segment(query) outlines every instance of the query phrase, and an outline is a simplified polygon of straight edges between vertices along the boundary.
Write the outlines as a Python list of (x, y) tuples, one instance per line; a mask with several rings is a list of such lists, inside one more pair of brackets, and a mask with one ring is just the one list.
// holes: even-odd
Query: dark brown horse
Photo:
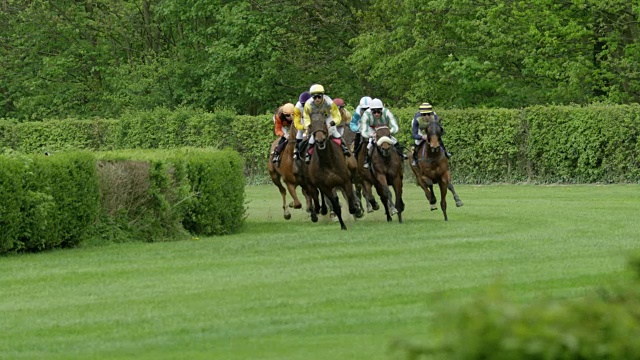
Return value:
[(418, 184), (423, 190), (431, 206), (432, 211), (437, 209), (436, 204), (437, 200), (433, 190), (433, 183), (439, 184), (441, 198), (440, 205), (444, 216), (444, 220), (448, 221), (446, 197), (448, 189), (453, 195), (457, 207), (464, 206), (458, 196), (451, 181), (451, 177), (448, 164), (448, 160), (441, 148), (439, 142), (440, 137), (442, 134), (442, 128), (438, 120), (432, 119), (426, 126), (427, 141), (423, 141), (418, 147), (413, 150), (418, 152), (418, 161), (417, 166), (411, 166), (417, 180)]
[[(392, 216), (398, 214), (398, 221), (402, 224), (402, 213), (404, 210), (404, 203), (402, 198), (403, 188), (403, 159), (394, 146), (392, 141), (389, 127), (385, 126), (380, 126), (376, 128), (376, 142), (371, 157), (371, 166), (369, 170), (373, 178), (373, 183), (384, 207), (387, 221), (392, 221)], [(393, 197), (389, 186), (393, 187), (395, 194), (395, 204), (393, 201)], [(364, 147), (363, 152), (368, 151)]]
[[(357, 149), (354, 143), (355, 133), (348, 129), (350, 136), (345, 138), (351, 138), (351, 143), (348, 143), (351, 150), (354, 155), (356, 166), (356, 171), (353, 172), (352, 181), (354, 183), (356, 196), (359, 201), (364, 197), (364, 203), (366, 204), (367, 212), (369, 213), (379, 209), (379, 205), (374, 197), (372, 192), (373, 182), (373, 177), (370, 171), (363, 168), (366, 152), (366, 145), (361, 141)], [(347, 129), (345, 129), (345, 136), (347, 133)]]
[[(287, 144), (281, 153), (281, 160), (277, 163), (272, 162), (273, 155), (269, 155), (268, 166), (268, 171), (273, 182), (278, 188), (282, 197), (283, 204), (284, 218), (288, 221), (291, 217), (288, 207), (300, 209), (302, 205), (296, 193), (296, 186), (301, 185), (300, 178), (297, 173), (297, 168), (293, 158), (293, 154), (295, 145), (295, 128), (291, 126)], [(311, 201), (310, 195), (306, 192), (304, 187), (302, 187), (303, 195), (306, 197), (308, 208)], [(286, 200), (286, 190), (287, 188), (293, 200), (287, 207)], [(279, 141), (279, 138), (272, 142), (270, 154), (272, 154)]]
[(362, 212), (359, 201), (355, 197), (353, 187), (351, 180), (351, 173), (345, 160), (344, 155), (339, 145), (329, 138), (327, 129), (324, 118), (321, 114), (312, 114), (309, 130), (310, 135), (314, 135), (315, 141), (312, 158), (308, 168), (309, 180), (314, 187), (320, 190), (321, 194), (329, 199), (333, 210), (338, 218), (342, 229), (346, 230), (337, 196), (333, 190), (340, 187), (344, 192), (347, 198), (349, 205), (349, 212), (357, 218), (362, 217)]

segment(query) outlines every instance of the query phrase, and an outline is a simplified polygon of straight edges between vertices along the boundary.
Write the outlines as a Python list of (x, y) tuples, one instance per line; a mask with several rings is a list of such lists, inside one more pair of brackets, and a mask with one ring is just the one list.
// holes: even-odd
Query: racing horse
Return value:
[[(273, 151), (278, 144), (279, 138), (275, 139), (271, 145), (270, 154), (267, 165), (269, 174), (274, 185), (278, 188), (282, 198), (283, 215), (286, 220), (292, 219), (288, 208), (300, 209), (302, 205), (296, 193), (296, 187), (301, 184), (300, 178), (297, 173), (297, 168), (294, 162), (293, 155), (295, 144), (295, 136), (296, 132), (292, 125), (289, 132), (287, 143), (281, 153), (281, 160), (277, 163), (272, 163)], [(310, 194), (302, 186), (302, 191), (308, 206), (312, 199)], [(287, 207), (287, 188), (293, 200)]]
[[(345, 157), (339, 145), (329, 137), (323, 114), (314, 112), (311, 116), (311, 122), (309, 128), (309, 134), (314, 136), (315, 140), (312, 157), (308, 167), (308, 174), (310, 182), (313, 186), (308, 189), (311, 191), (316, 188), (320, 190), (321, 195), (329, 199), (331, 203), (331, 206), (337, 217), (342, 230), (347, 230), (346, 226), (343, 221), (341, 208), (339, 204), (338, 197), (333, 190), (340, 187), (345, 193), (348, 203), (350, 213), (359, 218), (363, 216), (359, 200), (355, 197), (353, 185), (351, 179), (351, 173), (344, 158)], [(309, 209), (313, 211), (316, 209)]]
[[(379, 126), (375, 128), (375, 137), (376, 141), (372, 152), (370, 169), (373, 179), (373, 183), (384, 207), (386, 216), (388, 222), (392, 222), (392, 215), (398, 215), (398, 221), (402, 224), (402, 215), (405, 205), (402, 198), (403, 188), (403, 176), (404, 170), (403, 163), (403, 159), (394, 146), (391, 137), (389, 126)], [(395, 203), (389, 186), (393, 187), (395, 194)], [(365, 147), (362, 152), (367, 151)]]
[(418, 161), (416, 165), (411, 167), (419, 185), (423, 190), (429, 202), (432, 211), (437, 209), (436, 205), (437, 200), (433, 190), (433, 184), (438, 183), (440, 190), (440, 206), (444, 216), (444, 220), (448, 222), (446, 197), (448, 189), (452, 192), (457, 208), (464, 205), (458, 196), (451, 181), (451, 177), (447, 158), (442, 150), (440, 146), (439, 140), (442, 133), (442, 128), (439, 121), (434, 118), (426, 124), (426, 130), (427, 139), (414, 149), (418, 155)]

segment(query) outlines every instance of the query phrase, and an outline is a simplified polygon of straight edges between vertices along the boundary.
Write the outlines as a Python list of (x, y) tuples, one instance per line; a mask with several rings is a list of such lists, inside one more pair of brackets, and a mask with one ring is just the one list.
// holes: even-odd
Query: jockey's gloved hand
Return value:
[(335, 126), (336, 125), (335, 121), (332, 120), (330, 123), (330, 126)]

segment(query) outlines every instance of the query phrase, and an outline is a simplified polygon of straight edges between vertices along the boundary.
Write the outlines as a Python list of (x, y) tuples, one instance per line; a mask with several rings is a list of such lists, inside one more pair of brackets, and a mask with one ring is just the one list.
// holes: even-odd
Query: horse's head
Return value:
[(309, 136), (313, 135), (316, 143), (320, 148), (324, 148), (326, 146), (325, 142), (328, 138), (328, 134), (324, 116), (320, 113), (313, 113), (311, 116), (311, 122), (309, 128)]
[(433, 117), (428, 123), (426, 128), (426, 132), (428, 139), (427, 138), (431, 151), (440, 151), (439, 140), (442, 134), (442, 128), (439, 121)]
[(388, 126), (378, 126), (376, 129), (376, 143), (381, 154), (386, 157), (390, 157), (390, 151), (393, 146), (393, 142), (391, 138), (390, 129)]

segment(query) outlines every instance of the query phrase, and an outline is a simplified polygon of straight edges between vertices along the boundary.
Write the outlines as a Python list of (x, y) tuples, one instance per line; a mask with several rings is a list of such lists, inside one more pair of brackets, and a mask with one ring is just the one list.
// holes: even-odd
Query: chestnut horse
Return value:
[[(293, 158), (296, 131), (292, 124), (287, 141), (288, 141), (284, 148), (280, 153), (281, 159), (277, 164), (272, 162), (273, 155), (269, 155), (268, 166), (268, 171), (273, 183), (277, 186), (282, 197), (283, 204), (284, 218), (287, 220), (291, 219), (291, 214), (287, 208), (286, 199), (286, 190), (287, 188), (293, 200), (288, 206), (295, 209), (300, 209), (302, 205), (296, 193), (296, 187), (300, 184), (300, 178), (297, 173), (298, 170)], [(312, 200), (303, 186), (302, 191), (306, 199), (308, 205)], [(279, 141), (279, 137), (272, 142), (270, 154), (272, 154)]]
[[(392, 221), (392, 215), (398, 214), (398, 221), (402, 224), (402, 214), (405, 205), (402, 198), (403, 188), (403, 159), (394, 146), (391, 137), (389, 126), (376, 126), (375, 142), (371, 157), (371, 164), (370, 169), (363, 169), (364, 172), (369, 171), (372, 176), (373, 183), (384, 207), (386, 216), (388, 222)], [(390, 186), (394, 189), (396, 199), (394, 204)], [(366, 144), (361, 150), (363, 154), (362, 159), (367, 153)]]
[(457, 207), (464, 206), (458, 196), (451, 181), (451, 177), (448, 164), (448, 160), (441, 148), (439, 142), (440, 137), (442, 134), (442, 127), (437, 119), (432, 119), (427, 125), (426, 129), (427, 141), (424, 141), (413, 150), (418, 152), (418, 162), (416, 166), (411, 166), (417, 180), (418, 184), (423, 190), (431, 206), (432, 211), (437, 209), (436, 204), (437, 200), (433, 190), (433, 184), (438, 183), (440, 190), (440, 206), (444, 216), (444, 220), (448, 221), (446, 197), (448, 189), (453, 195)]
[(310, 191), (316, 188), (320, 190), (321, 194), (330, 200), (332, 208), (338, 218), (342, 230), (346, 230), (337, 196), (333, 190), (340, 187), (346, 195), (349, 206), (349, 212), (357, 218), (362, 217), (362, 212), (359, 201), (355, 198), (353, 186), (351, 179), (351, 174), (340, 146), (329, 138), (325, 122), (324, 115), (315, 112), (311, 117), (311, 121), (309, 129), (309, 134), (314, 136), (315, 142), (310, 164), (308, 166), (308, 173), (310, 182), (313, 186)]

